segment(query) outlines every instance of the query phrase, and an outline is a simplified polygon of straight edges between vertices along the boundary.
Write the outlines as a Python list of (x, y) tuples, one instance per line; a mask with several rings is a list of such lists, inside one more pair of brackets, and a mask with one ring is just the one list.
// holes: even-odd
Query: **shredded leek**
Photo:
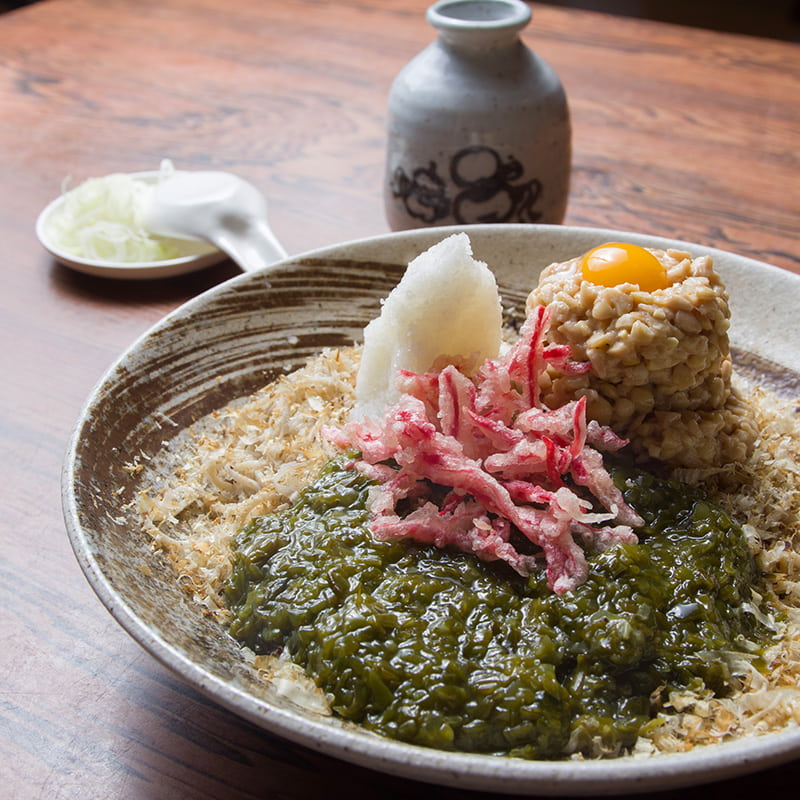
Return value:
[(214, 250), (206, 243), (160, 237), (146, 230), (141, 221), (141, 212), (150, 187), (146, 182), (126, 174), (116, 173), (98, 178), (90, 178), (75, 188), (65, 193), (63, 202), (47, 222), (46, 233), (52, 244), (67, 254), (97, 261), (125, 263), (137, 263), (167, 260)]

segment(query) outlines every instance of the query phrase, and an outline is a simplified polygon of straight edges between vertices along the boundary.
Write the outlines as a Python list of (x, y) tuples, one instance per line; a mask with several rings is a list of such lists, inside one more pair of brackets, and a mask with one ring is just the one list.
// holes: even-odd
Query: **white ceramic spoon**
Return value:
[(156, 183), (143, 208), (142, 223), (147, 230), (162, 236), (208, 241), (227, 254), (245, 271), (258, 270), (287, 257), (287, 253), (275, 237), (268, 223), (266, 199), (253, 185), (233, 174), (219, 171), (175, 171)]

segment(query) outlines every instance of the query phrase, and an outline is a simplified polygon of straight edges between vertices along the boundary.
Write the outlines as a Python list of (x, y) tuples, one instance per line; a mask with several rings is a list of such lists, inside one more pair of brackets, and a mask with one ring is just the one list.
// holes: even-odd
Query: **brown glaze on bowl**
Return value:
[[(134, 343), (102, 379), (89, 398), (76, 425), (64, 466), (62, 492), (65, 521), (74, 551), (92, 587), (115, 618), (150, 653), (217, 702), (270, 731), (330, 755), (393, 774), (465, 788), (531, 794), (593, 794), (664, 789), (723, 778), (800, 756), (800, 729), (701, 748), (682, 754), (588, 762), (533, 762), (499, 757), (446, 753), (387, 740), (328, 717), (315, 716), (275, 693), (258, 675), (235, 642), (181, 591), (169, 566), (150, 547), (150, 541), (127, 506), (137, 496), (137, 476), (123, 469), (141, 455), (151, 456), (187, 425), (231, 400), (246, 395), (326, 346), (352, 344), (401, 276), (408, 260), (456, 229), (427, 229), (383, 236), (327, 248), (279, 263), (265, 272), (241, 275), (185, 304)], [(800, 393), (799, 321), (800, 277), (751, 260), (683, 242), (611, 231), (550, 226), (492, 225), (467, 228), (475, 254), (495, 270), (508, 313), (523, 312), (525, 298), (545, 265), (572, 257), (603, 242), (624, 240), (643, 245), (711, 253), (729, 288), (733, 319), (731, 338), (737, 367), (792, 397)]]

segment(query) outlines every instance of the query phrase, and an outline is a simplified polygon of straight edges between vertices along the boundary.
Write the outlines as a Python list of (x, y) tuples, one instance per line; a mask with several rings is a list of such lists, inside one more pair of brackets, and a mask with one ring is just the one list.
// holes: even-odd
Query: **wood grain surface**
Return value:
[[(159, 798), (466, 797), (469, 793), (423, 785), (349, 766), (280, 740), (225, 712), (174, 677), (129, 639), (95, 598), (70, 551), (61, 516), (58, 480), (66, 442), (86, 396), (109, 364), (142, 332), (177, 305), (238, 272), (230, 262), (184, 278), (128, 283), (83, 276), (54, 263), (37, 244), (32, 226), (38, 213), (60, 190), (63, 180), (154, 168), (167, 156), (180, 167), (230, 169), (257, 184), (270, 198), (273, 229), (290, 253), (387, 231), (381, 202), (386, 97), (393, 77), (434, 35), (424, 20), (425, 0), (46, 0), (0, 16), (0, 215), (2, 282), (0, 317), (2, 544), (0, 555), (0, 794), (2, 798)], [(800, 49), (794, 44), (537, 5), (525, 41), (557, 69), (568, 93), (574, 125), (574, 173), (567, 223), (668, 235), (741, 253), (800, 274)], [(800, 762), (747, 777), (680, 793), (685, 798), (738, 798), (799, 785)]]

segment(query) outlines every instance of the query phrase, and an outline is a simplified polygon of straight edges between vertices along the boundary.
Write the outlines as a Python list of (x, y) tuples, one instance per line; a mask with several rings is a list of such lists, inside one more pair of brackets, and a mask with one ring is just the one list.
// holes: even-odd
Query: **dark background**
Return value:
[(800, 42), (800, 0), (537, 0), (543, 4), (580, 8), (595, 11), (656, 20), (672, 23), (750, 35)]
[[(533, 0), (534, 13), (537, 4), (543, 4), (578, 8), (612, 14), (656, 20), (677, 24), (790, 41), (800, 42), (800, 0)], [(0, 0), (0, 13), (31, 4), (34, 0)]]

